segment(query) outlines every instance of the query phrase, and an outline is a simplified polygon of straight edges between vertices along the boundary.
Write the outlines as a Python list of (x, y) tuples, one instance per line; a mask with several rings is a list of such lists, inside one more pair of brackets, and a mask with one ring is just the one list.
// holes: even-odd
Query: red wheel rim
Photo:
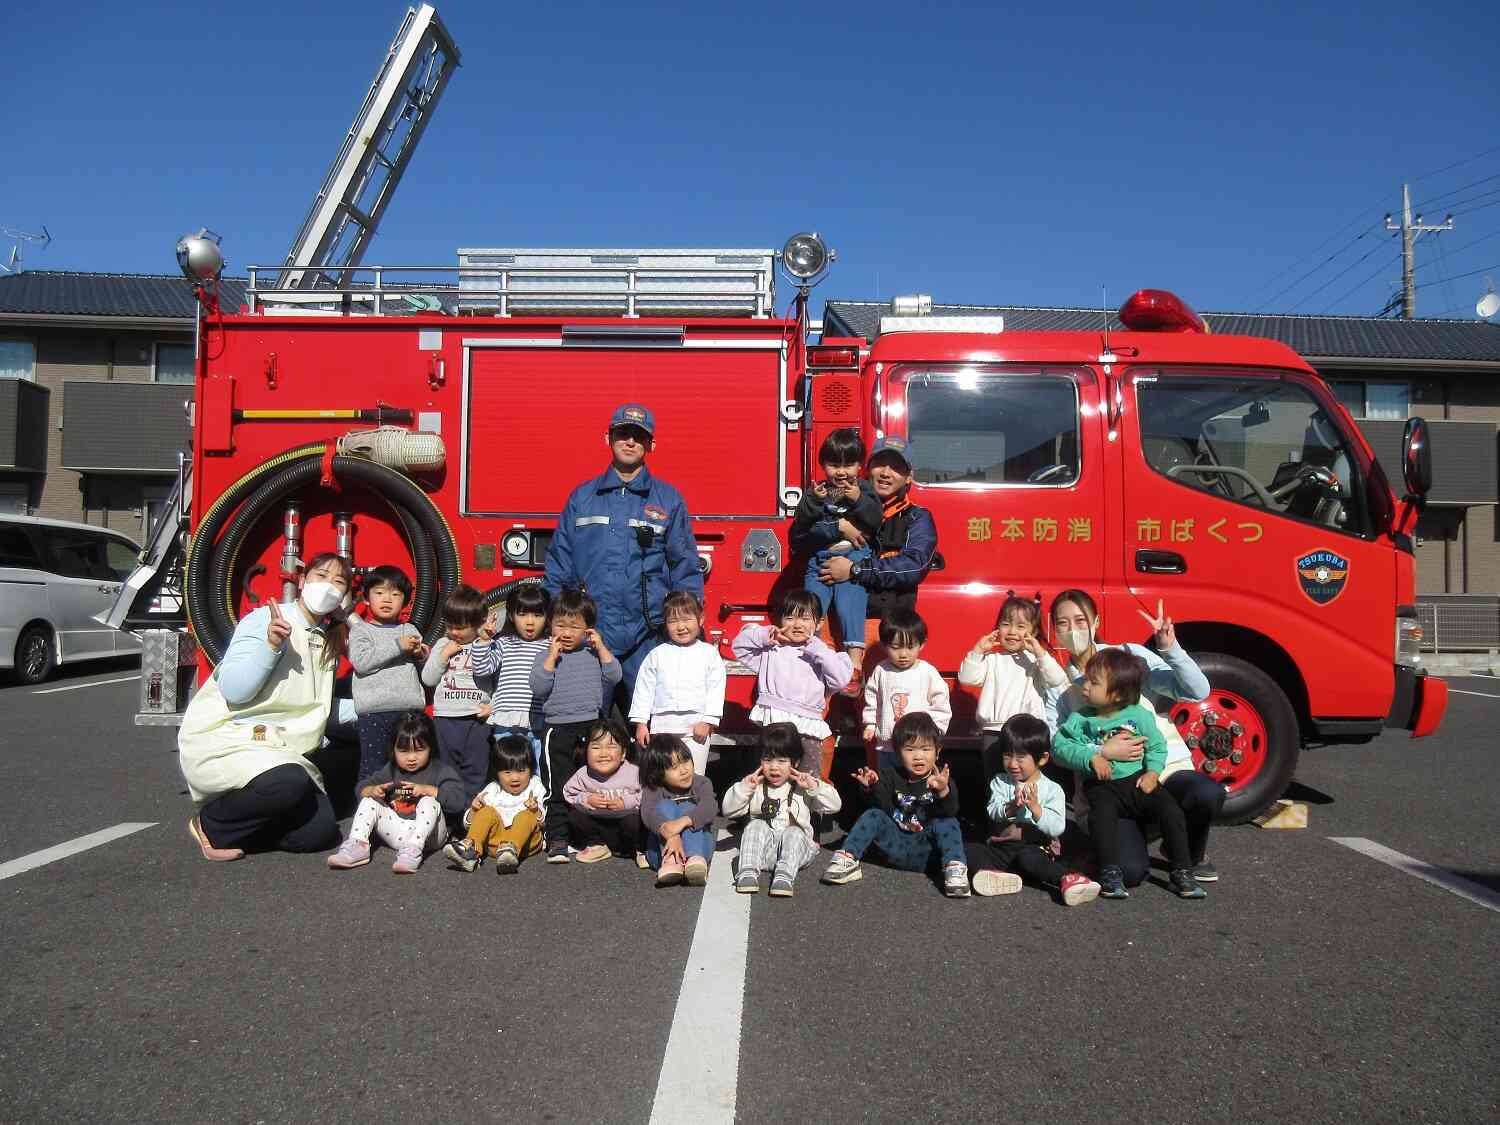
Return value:
[(1170, 712), (1171, 719), (1191, 751), (1194, 767), (1199, 773), (1223, 784), (1232, 793), (1249, 785), (1265, 766), (1268, 755), (1268, 741), (1265, 721), (1257, 709), (1243, 696), (1226, 690), (1214, 690), (1204, 702), (1175, 702)]

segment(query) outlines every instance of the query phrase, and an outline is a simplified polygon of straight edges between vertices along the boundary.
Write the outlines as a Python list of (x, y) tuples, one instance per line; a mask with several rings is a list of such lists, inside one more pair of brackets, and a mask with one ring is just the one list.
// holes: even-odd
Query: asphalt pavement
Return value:
[[(1362, 838), (1500, 891), (1495, 728), (1500, 724), (1500, 679), (1457, 680), (1444, 730), (1424, 742), (1389, 733), (1370, 745), (1305, 751), (1292, 795), (1310, 804), (1308, 830), (1219, 829), (1210, 848), (1223, 877), (1204, 902), (1183, 902), (1148, 884), (1126, 901), (1066, 910), (1035, 889), (997, 899), (944, 900), (926, 878), (866, 866), (864, 881), (837, 889), (817, 884), (822, 858), (799, 879), (795, 898), (750, 900), (742, 996), (731, 973), (705, 983), (688, 963), (696, 931), (714, 937), (743, 899), (686, 889), (659, 891), (629, 862), (554, 867), (528, 862), (517, 877), (456, 873), (435, 859), (413, 878), (390, 875), (388, 851), (353, 873), (327, 872), (320, 856), (260, 856), (224, 866), (202, 862), (183, 829), (190, 810), (170, 731), (129, 726), (137, 685), (126, 668), (55, 681), (66, 692), (0, 687), (7, 814), (0, 821), (0, 873), (9, 862), (125, 822), (155, 825), (0, 880), (0, 930), (8, 973), (0, 997), (0, 1121), (218, 1122), (472, 1120), (606, 1121), (692, 1120), (809, 1121), (1493, 1121), (1500, 1118), (1495, 1015), (1500, 995), (1500, 913), (1332, 840)], [(667, 1114), (659, 1090), (674, 1082), (704, 1102), (690, 1114)], [(672, 1040), (673, 1026), (708, 1029)]]

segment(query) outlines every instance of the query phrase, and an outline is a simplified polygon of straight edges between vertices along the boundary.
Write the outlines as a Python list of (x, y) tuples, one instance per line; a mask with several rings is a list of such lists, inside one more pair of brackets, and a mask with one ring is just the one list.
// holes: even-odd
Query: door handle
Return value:
[(1135, 558), (1136, 569), (1141, 572), (1156, 574), (1178, 574), (1185, 573), (1187, 569), (1186, 560), (1178, 552), (1141, 549), (1136, 551)]

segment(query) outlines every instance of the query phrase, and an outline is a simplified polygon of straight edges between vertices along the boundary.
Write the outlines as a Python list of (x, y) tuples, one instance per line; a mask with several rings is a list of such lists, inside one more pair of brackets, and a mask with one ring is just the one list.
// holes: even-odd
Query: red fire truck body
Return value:
[[(380, 482), (357, 478), (321, 446), (381, 418), (442, 440), (441, 470), (409, 472), (453, 538), (446, 574), (441, 549), (428, 555), (429, 588), (456, 577), (501, 599), (509, 584), (541, 575), (548, 537), (569, 490), (607, 467), (606, 423), (616, 404), (642, 401), (656, 413), (657, 439), (648, 464), (685, 496), (705, 575), (707, 640), (727, 644), (746, 620), (764, 620), (779, 594), (802, 583), (803, 565), (786, 544), (792, 507), (817, 475), (816, 448), (833, 428), (906, 436), (914, 453), (913, 501), (932, 510), (940, 551), (917, 599), (932, 636), (924, 655), (952, 681), (963, 653), (988, 629), (1007, 590), (1050, 604), (1057, 591), (1077, 586), (1098, 600), (1104, 640), (1147, 642), (1152, 630), (1139, 614), (1162, 603), (1214, 688), (1207, 702), (1172, 708), (1200, 769), (1230, 785), (1229, 819), (1253, 816), (1285, 789), (1302, 743), (1366, 740), (1387, 724), (1429, 734), (1444, 713), (1446, 688), (1417, 669), (1411, 529), (1416, 503), (1399, 500), (1346, 412), (1306, 362), (1277, 342), (1188, 331), (1010, 332), (922, 317), (893, 319), (875, 339), (827, 339), (809, 346), (799, 318), (292, 314), (265, 307), (203, 315), (193, 437), (191, 492), (192, 553), (213, 572), (209, 604), (227, 623), (281, 590), (287, 573), (286, 502), (296, 502), (296, 555), (342, 548), (359, 569), (392, 562), (422, 575), (412, 497), (402, 518)], [(296, 461), (301, 475), (246, 518), (226, 559), (228, 516), (260, 482)], [(732, 663), (723, 736), (744, 735), (754, 679)], [(954, 682), (954, 739), (975, 735), (974, 697)], [(857, 709), (836, 699), (834, 727), (857, 738)], [(435, 634), (432, 588), (420, 625)]]

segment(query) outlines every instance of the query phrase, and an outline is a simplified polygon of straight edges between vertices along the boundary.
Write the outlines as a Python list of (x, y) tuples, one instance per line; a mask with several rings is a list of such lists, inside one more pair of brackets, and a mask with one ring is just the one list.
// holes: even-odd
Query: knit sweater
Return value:
[(471, 646), (473, 672), (476, 677), (494, 677), (490, 722), (494, 725), (535, 727), (541, 723), (541, 710), (531, 687), (531, 672), (538, 658), (546, 653), (550, 642), (544, 637), (526, 640), (515, 634), (503, 634), (488, 642), (477, 642)]
[[(816, 846), (811, 815), (837, 813), (842, 808), (839, 793), (829, 782), (819, 779), (815, 788), (810, 791), (802, 790), (789, 780), (774, 788), (763, 781), (753, 786), (746, 786), (743, 780), (735, 783), (726, 792), (723, 804), (725, 818), (765, 819), (777, 831), (791, 827), (801, 832)], [(768, 807), (775, 811), (767, 815)]]
[[(658, 835), (662, 824), (669, 820), (689, 815), (692, 828), (703, 829), (712, 824), (718, 812), (718, 807), (711, 784), (702, 775), (695, 775), (690, 789), (685, 792), (667, 788), (645, 788), (641, 795), (641, 820), (647, 830)], [(665, 801), (674, 807), (666, 816), (659, 807)]]
[(401, 637), (410, 636), (421, 640), (419, 631), (408, 623), (386, 624), (368, 621), (352, 614), (348, 618), (348, 655), (353, 670), (352, 691), (356, 712), (361, 715), (426, 707), (426, 698), (413, 657), (400, 647)]
[(481, 705), (488, 702), (491, 685), (487, 679), (476, 680), (472, 664), (471, 652), (473, 645), (456, 645), (445, 637), (434, 644), (422, 671), (422, 682), (434, 688), (433, 713), (436, 717), (454, 718), (474, 716)]
[(622, 671), (619, 661), (614, 659), (603, 665), (592, 648), (581, 648), (568, 652), (560, 653), (556, 669), (548, 670), (545, 666), (547, 655), (545, 650), (537, 656), (531, 672), (530, 683), (534, 695), (541, 704), (544, 720), (549, 725), (585, 722), (598, 718), (606, 710), (608, 696), (621, 681)]
[[(433, 785), (439, 790), (437, 800), (444, 813), (449, 816), (456, 816), (466, 806), (462, 779), (451, 765), (430, 756), (428, 763), (421, 769), (409, 772), (403, 771), (390, 762), (369, 776), (360, 780), (357, 786), (357, 792), (373, 785), (383, 785), (394, 781), (417, 785)], [(408, 819), (415, 815), (415, 801), (408, 803), (394, 803), (390, 806), (398, 815)]]
[(995, 651), (981, 655), (971, 650), (961, 661), (957, 679), (961, 684), (981, 687), (976, 716), (985, 730), (999, 730), (1010, 717), (1022, 713), (1045, 718), (1044, 696), (1051, 689), (1064, 686), (1068, 683), (1066, 674), (1049, 652), (1039, 659), (1028, 651), (1013, 653)]
[(853, 675), (853, 665), (848, 654), (833, 649), (816, 636), (799, 645), (779, 645), (771, 642), (772, 630), (769, 625), (747, 624), (734, 639), (731, 647), (736, 658), (756, 673), (758, 678), (757, 705), (821, 720), (826, 708), (825, 692), (842, 690)]
[(1053, 741), (1054, 753), (1061, 763), (1083, 774), (1086, 784), (1094, 777), (1090, 763), (1110, 734), (1119, 729), (1125, 728), (1146, 739), (1143, 758), (1135, 761), (1114, 761), (1110, 763), (1112, 781), (1132, 776), (1144, 771), (1161, 772), (1167, 758), (1167, 745), (1157, 726), (1155, 713), (1139, 704), (1119, 708), (1104, 716), (1097, 714), (1095, 708), (1086, 706), (1070, 714), (1060, 727)]
[[(577, 807), (592, 816), (603, 818), (619, 818), (640, 809), (641, 789), (637, 765), (624, 761), (611, 775), (598, 775), (586, 765), (577, 770), (564, 784), (563, 796), (567, 804)], [(621, 798), (625, 806), (621, 809), (596, 809), (586, 803), (589, 794), (600, 794), (604, 796)]]
[(652, 733), (688, 734), (698, 722), (718, 727), (723, 713), (726, 676), (724, 662), (714, 646), (700, 640), (686, 646), (668, 642), (657, 646), (646, 656), (638, 671), (629, 714), (631, 723), (649, 723)]
[(896, 722), (908, 713), (925, 713), (931, 716), (941, 732), (947, 732), (952, 717), (949, 687), (934, 667), (925, 661), (919, 660), (906, 670), (896, 669), (888, 660), (882, 662), (870, 675), (865, 684), (863, 720), (865, 727), (875, 727), (878, 741), (888, 742)]

